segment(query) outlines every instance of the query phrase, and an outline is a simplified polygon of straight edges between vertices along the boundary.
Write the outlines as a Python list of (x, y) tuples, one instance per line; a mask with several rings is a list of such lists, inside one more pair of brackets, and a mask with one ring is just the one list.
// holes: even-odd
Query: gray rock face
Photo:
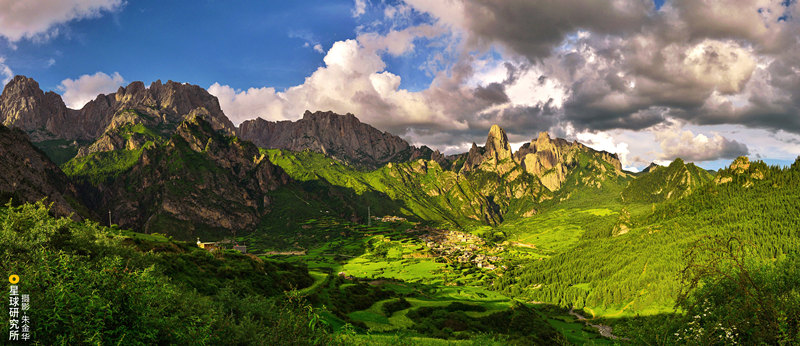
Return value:
[[(252, 231), (264, 215), (268, 213), (273, 202), (268, 193), (292, 181), (280, 167), (274, 165), (250, 142), (236, 140), (220, 133), (201, 117), (187, 119), (180, 124), (171, 139), (163, 146), (145, 149), (137, 163), (114, 180), (89, 189), (86, 193), (96, 204), (89, 206), (99, 210), (112, 210), (113, 221), (122, 226), (141, 231), (167, 233), (179, 239), (190, 240), (197, 236), (216, 238), (229, 234), (230, 230)], [(173, 227), (177, 221), (180, 227)]]
[(486, 153), (490, 159), (493, 159), (499, 162), (512, 156), (512, 152), (508, 140), (507, 135), (503, 129), (497, 125), (493, 125), (490, 129), (485, 146), (487, 151)]
[(34, 141), (46, 138), (48, 133), (55, 133), (61, 131), (68, 118), (68, 110), (60, 96), (53, 92), (44, 93), (39, 87), (38, 83), (32, 79), (22, 76), (16, 76), (6, 85), (0, 97), (0, 119), (5, 126), (19, 128), (31, 134)]
[(218, 130), (222, 130), (230, 134), (234, 133), (234, 126), (221, 110), (218, 100), (201, 87), (169, 81), (165, 85), (158, 80), (146, 88), (142, 82), (134, 82), (126, 87), (120, 87), (117, 92), (106, 95), (99, 95), (79, 110), (68, 109), (59, 95), (53, 92), (44, 93), (35, 80), (22, 76), (17, 76), (6, 85), (0, 98), (0, 119), (5, 126), (19, 128), (28, 133), (33, 141), (41, 141), (49, 139), (80, 140), (94, 141), (109, 129), (131, 122), (129, 109), (143, 115), (139, 121), (148, 122), (150, 126), (177, 126), (184, 117), (201, 115)]
[(355, 165), (374, 168), (390, 162), (400, 162), (422, 158), (430, 159), (432, 152), (428, 147), (417, 148), (410, 145), (404, 140), (387, 132), (383, 132), (367, 124), (362, 123), (352, 114), (341, 115), (331, 112), (314, 112), (306, 111), (302, 119), (295, 122), (288, 121), (270, 122), (259, 118), (243, 122), (239, 127), (238, 134), (240, 138), (250, 141), (263, 148), (297, 151), (308, 150), (325, 154), (335, 158)]
[(67, 201), (67, 197), (77, 202), (77, 190), (64, 173), (39, 150), (30, 143), (26, 134), (21, 131), (0, 125), (0, 203), (5, 204), (9, 199), (13, 199), (14, 203), (35, 202), (46, 197), (48, 203), (52, 203), (51, 212), (59, 216), (66, 216), (76, 211)]
[(465, 172), (475, 170), (485, 159), (484, 155), (485, 151), (485, 147), (478, 147), (476, 143), (473, 142), (471, 147), (468, 153), (466, 154), (466, 158), (463, 166), (461, 170)]

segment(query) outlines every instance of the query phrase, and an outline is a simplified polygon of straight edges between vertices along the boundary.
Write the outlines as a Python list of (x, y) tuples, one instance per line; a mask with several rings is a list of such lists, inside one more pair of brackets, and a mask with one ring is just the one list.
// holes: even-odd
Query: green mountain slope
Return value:
[[(762, 162), (749, 163), (745, 157), (734, 162), (731, 167), (720, 171), (714, 181), (709, 182), (683, 198), (658, 204), (652, 213), (649, 206), (627, 203), (620, 206), (630, 210), (633, 217), (630, 232), (617, 236), (599, 234), (597, 238), (585, 237), (576, 243), (573, 250), (563, 252), (543, 261), (527, 263), (513, 270), (511, 275), (506, 275), (497, 283), (497, 287), (508, 293), (546, 302), (590, 308), (595, 313), (611, 317), (632, 314), (671, 310), (680, 287), (677, 274), (685, 263), (682, 253), (705, 236), (735, 237), (748, 243), (758, 258), (768, 260), (796, 250), (800, 244), (800, 209), (798, 205), (800, 194), (800, 161), (788, 168), (769, 167)], [(574, 212), (563, 208), (562, 213)]]
[(712, 175), (705, 170), (696, 166), (692, 163), (685, 164), (681, 159), (676, 159), (669, 166), (665, 167), (656, 166), (644, 174), (638, 176), (637, 179), (632, 180), (628, 186), (622, 193), (623, 200), (631, 202), (658, 202), (681, 198), (689, 194), (712, 179)]
[[(496, 222), (498, 215), (488, 199), (477, 192), (471, 182), (454, 172), (442, 169), (437, 162), (420, 160), (407, 163), (389, 164), (375, 171), (365, 172), (350, 168), (320, 154), (309, 152), (295, 153), (277, 150), (267, 150), (268, 156), (271, 162), (280, 167), (296, 181), (305, 183), (314, 182), (325, 185), (349, 190), (353, 199), (349, 204), (353, 207), (352, 211), (357, 220), (365, 223), (368, 206), (375, 216), (394, 215), (406, 217), (419, 221), (431, 221), (451, 225), (455, 227), (472, 224)], [(321, 186), (319, 193), (326, 190)]]
[(110, 211), (112, 220), (121, 225), (150, 233), (159, 231), (184, 240), (192, 240), (196, 237), (219, 239), (237, 230), (244, 232), (255, 228), (272, 203), (267, 193), (289, 182), (289, 177), (276, 167), (252, 144), (214, 130), (211, 125), (199, 116), (182, 122), (171, 137), (166, 138), (150, 135), (147, 127), (136, 133), (138, 126), (118, 128), (114, 136), (122, 137), (141, 132), (152, 138), (138, 148), (95, 152), (83, 157), (76, 157), (64, 165), (64, 170), (75, 180), (81, 182), (86, 203), (97, 210)]

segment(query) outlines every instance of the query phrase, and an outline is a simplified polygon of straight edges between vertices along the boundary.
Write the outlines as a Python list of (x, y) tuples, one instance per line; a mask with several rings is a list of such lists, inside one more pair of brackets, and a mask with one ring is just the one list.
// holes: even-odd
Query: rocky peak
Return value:
[(426, 147), (418, 148), (410, 145), (400, 137), (379, 130), (362, 122), (352, 114), (339, 115), (333, 112), (314, 112), (306, 111), (300, 120), (272, 122), (258, 118), (243, 122), (238, 129), (238, 134), (242, 139), (251, 141), (260, 147), (271, 149), (282, 149), (294, 151), (312, 150), (348, 163), (369, 168), (375, 168), (390, 162), (402, 162), (419, 158), (429, 159), (433, 151)]
[(6, 87), (0, 98), (0, 117), (6, 125), (19, 128), (29, 133), (34, 141), (40, 141), (48, 139), (81, 140), (94, 141), (111, 128), (127, 123), (126, 119), (118, 119), (119, 115), (130, 110), (135, 110), (157, 125), (168, 125), (176, 126), (187, 114), (205, 116), (214, 127), (232, 134), (235, 127), (223, 113), (216, 98), (199, 86), (179, 83), (170, 81), (163, 85), (160, 81), (155, 82), (148, 88), (141, 82), (133, 82), (125, 87), (120, 87), (116, 93), (105, 95), (99, 95), (79, 110), (68, 109), (59, 95), (53, 92), (44, 93), (33, 79), (18, 75)]
[(343, 115), (338, 114), (331, 111), (324, 112), (320, 111), (314, 112), (313, 113), (309, 110), (306, 110), (303, 115), (302, 120), (305, 121), (315, 122), (342, 123), (353, 123), (362, 124), (352, 113), (347, 113)]
[(537, 139), (523, 145), (515, 154), (515, 159), (530, 173), (539, 176), (544, 172), (551, 169), (561, 162), (563, 162), (563, 154), (571, 147), (570, 143), (562, 139), (552, 140), (547, 132), (540, 132)]
[[(126, 227), (147, 232), (163, 232), (174, 236), (179, 239), (191, 239), (199, 234), (208, 237), (221, 237), (231, 230), (253, 230), (264, 215), (269, 212), (273, 202), (270, 192), (290, 182), (291, 178), (279, 167), (274, 165), (250, 142), (238, 140), (213, 127), (204, 116), (188, 117), (179, 124), (166, 144), (147, 148), (135, 165), (115, 178), (99, 187), (97, 193), (89, 192), (96, 209), (113, 210), (114, 222)], [(181, 223), (182, 227), (173, 227), (158, 220), (176, 220)]]
[(203, 116), (215, 129), (222, 130), (229, 134), (233, 134), (235, 128), (228, 118), (224, 115), (219, 104), (218, 99), (199, 86), (169, 81), (163, 85), (160, 80), (151, 83), (150, 88), (145, 88), (144, 83), (139, 81), (133, 82), (126, 87), (121, 87), (114, 95), (114, 108), (119, 110), (128, 109), (135, 109), (171, 123), (177, 124), (185, 118), (198, 115)]
[[(462, 167), (462, 171), (469, 171), (474, 170), (485, 164), (487, 166), (483, 168), (497, 171), (497, 165), (504, 160), (512, 158), (512, 151), (505, 131), (499, 126), (495, 124), (490, 127), (485, 146), (479, 148), (474, 142), (466, 157), (465, 163)], [(504, 173), (514, 166), (513, 162), (506, 162), (503, 166), (500, 173)]]
[(37, 130), (44, 133), (32, 135), (34, 141), (39, 140), (47, 136), (48, 132), (57, 132), (62, 122), (66, 119), (67, 109), (60, 96), (53, 92), (44, 93), (34, 79), (19, 75), (13, 78), (5, 87), (0, 97), (0, 119), (5, 126), (16, 127), (28, 132)]
[(736, 180), (742, 183), (742, 186), (746, 187), (750, 187), (758, 180), (762, 180), (767, 176), (769, 168), (763, 161), (750, 161), (748, 157), (744, 156), (740, 156), (733, 161), (727, 169), (723, 169), (718, 172), (714, 178), (714, 181), (719, 184), (722, 183), (727, 183)]
[(548, 132), (542, 130), (539, 134), (536, 140), (531, 142), (531, 146), (534, 152), (538, 152), (551, 150), (552, 151), (555, 147), (550, 137)]
[(502, 128), (495, 124), (490, 129), (485, 146), (487, 157), (494, 159), (498, 162), (505, 159), (511, 158), (512, 153), (506, 133)]
[(31, 78), (21, 75), (16, 75), (13, 79), (8, 82), (4, 88), (2, 94), (5, 98), (13, 94), (21, 96), (32, 96), (36, 94), (42, 94), (38, 82)]
[(476, 143), (473, 142), (471, 147), (469, 151), (466, 155), (464, 163), (461, 170), (466, 172), (474, 170), (481, 165), (481, 163), (485, 160), (484, 153), (484, 148), (478, 147)]

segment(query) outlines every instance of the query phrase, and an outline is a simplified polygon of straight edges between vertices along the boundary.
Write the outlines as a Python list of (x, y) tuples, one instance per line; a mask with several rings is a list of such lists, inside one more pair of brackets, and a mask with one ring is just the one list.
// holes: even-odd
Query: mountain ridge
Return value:
[(444, 157), (425, 146), (417, 148), (396, 135), (377, 129), (368, 124), (362, 122), (351, 113), (340, 115), (330, 111), (324, 112), (320, 111), (314, 112), (306, 111), (301, 119), (294, 121), (269, 121), (259, 118), (248, 120), (239, 125), (237, 133), (242, 139), (251, 141), (260, 147), (268, 149), (282, 149), (294, 151), (310, 150), (328, 155), (348, 163), (373, 169), (390, 162), (413, 161), (420, 158), (429, 159), (433, 156), (443, 161)]
[(46, 139), (85, 140), (93, 140), (100, 136), (109, 126), (114, 127), (125, 120), (115, 119), (118, 112), (127, 109), (137, 109), (165, 122), (178, 122), (181, 116), (196, 113), (204, 114), (216, 128), (232, 132), (234, 127), (222, 111), (216, 98), (199, 86), (169, 81), (163, 85), (159, 79), (146, 88), (143, 82), (135, 81), (111, 94), (99, 94), (80, 109), (72, 109), (67, 107), (59, 95), (51, 91), (44, 93), (34, 79), (17, 75), (6, 85), (0, 98), (0, 118), (5, 126), (17, 127), (29, 133), (34, 141)]

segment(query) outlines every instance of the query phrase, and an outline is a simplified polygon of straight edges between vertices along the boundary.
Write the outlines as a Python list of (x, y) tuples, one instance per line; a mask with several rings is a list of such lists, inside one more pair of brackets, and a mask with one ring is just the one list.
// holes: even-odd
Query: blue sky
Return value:
[[(610, 5), (588, 0), (539, 1), (411, 0), (208, 1), (41, 0), (0, 0), (0, 8), (11, 9), (0, 15), (0, 81), (18, 73), (37, 79), (43, 89), (61, 93), (68, 104), (77, 107), (98, 93), (108, 93), (133, 81), (172, 80), (200, 85), (219, 97), (223, 110), (236, 123), (258, 116), (270, 120), (298, 119), (305, 109), (351, 112), (376, 127), (450, 153), (467, 150), (473, 141), (481, 143), (493, 122), (506, 128), (512, 142), (518, 145), (544, 131), (620, 154), (627, 168), (642, 168), (652, 161), (665, 162), (679, 156), (708, 168), (719, 168), (739, 154), (789, 164), (800, 151), (800, 99), (787, 98), (800, 84), (800, 77), (771, 78), (774, 67), (797, 68), (799, 26), (797, 2), (743, 0), (727, 5), (721, 2), (619, 0)], [(739, 58), (711, 60), (710, 55)]]
[[(8, 63), (16, 73), (29, 75), (38, 80), (42, 86), (54, 89), (64, 79), (100, 71), (119, 72), (127, 81), (169, 79), (206, 86), (221, 80), (239, 89), (257, 85), (272, 85), (282, 88), (302, 83), (303, 79), (321, 65), (323, 55), (304, 45), (308, 41), (328, 48), (335, 41), (353, 37), (357, 23), (351, 14), (353, 1), (268, 1), (238, 2), (235, 7), (226, 1), (129, 1), (122, 10), (98, 18), (78, 20), (63, 27), (64, 33), (46, 42), (23, 41), (16, 43), (17, 49), (12, 50), (7, 41), (3, 46)], [(55, 65), (47, 67), (49, 59), (55, 59)]]
[[(56, 90), (62, 80), (102, 71), (108, 73), (119, 72), (126, 81), (142, 80), (147, 82), (159, 79), (186, 82), (206, 87), (218, 81), (239, 89), (267, 85), (282, 89), (299, 84), (323, 63), (324, 52), (315, 51), (313, 47), (318, 44), (326, 51), (334, 42), (355, 37), (359, 25), (372, 25), (385, 30), (381, 25), (375, 25), (373, 18), (384, 15), (380, 9), (372, 8), (358, 19), (352, 15), (354, 5), (352, 0), (256, 1), (242, 1), (233, 6), (227, 1), (170, 1), (143, 0), (126, 2), (120, 10), (95, 18), (81, 19), (59, 27), (60, 34), (49, 40), (24, 40), (11, 44), (7, 39), (0, 44), (0, 53), (14, 72), (35, 78), (43, 88)], [(417, 52), (386, 60), (387, 69), (404, 76), (403, 86), (418, 90), (427, 86), (432, 78), (418, 68), (425, 58), (426, 52)], [(426, 16), (420, 15), (413, 19), (413, 23), (425, 22)]]

